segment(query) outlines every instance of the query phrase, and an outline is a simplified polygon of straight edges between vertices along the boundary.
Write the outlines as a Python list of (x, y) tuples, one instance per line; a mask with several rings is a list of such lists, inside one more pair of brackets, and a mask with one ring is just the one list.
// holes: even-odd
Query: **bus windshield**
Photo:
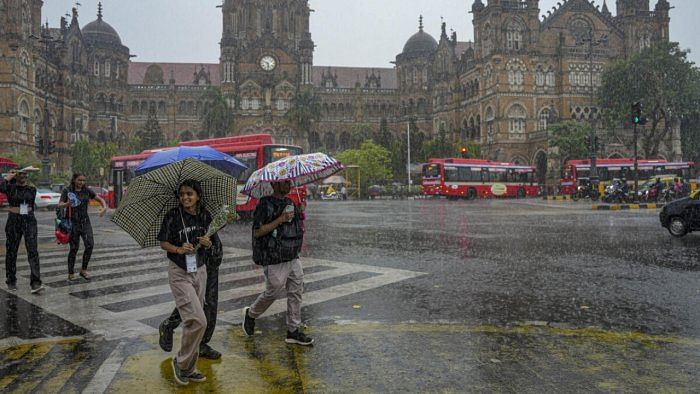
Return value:
[(257, 153), (253, 151), (249, 152), (240, 152), (233, 154), (234, 157), (243, 163), (248, 167), (238, 178), (238, 182), (245, 183), (252, 174), (257, 168)]
[(440, 168), (438, 164), (425, 164), (423, 168), (423, 177), (428, 178), (438, 178), (440, 175)]

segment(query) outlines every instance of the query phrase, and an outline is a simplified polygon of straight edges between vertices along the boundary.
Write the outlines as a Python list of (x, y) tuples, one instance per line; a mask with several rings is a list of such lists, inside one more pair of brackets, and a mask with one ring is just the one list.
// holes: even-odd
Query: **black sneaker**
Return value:
[(13, 291), (17, 291), (17, 287), (16, 283), (9, 283), (7, 284), (8, 290)]
[(174, 356), (172, 359), (172, 367), (175, 381), (180, 385), (184, 386), (189, 384), (189, 377), (183, 374), (183, 373), (177, 364), (176, 358)]
[(250, 309), (250, 307), (246, 307), (243, 309), (243, 313), (242, 326), (244, 332), (247, 336), (251, 336), (254, 335), (255, 322), (254, 318), (250, 317), (248, 313)]
[(287, 331), (287, 336), (285, 342), (289, 344), (296, 344), (304, 346), (308, 346), (313, 344), (314, 340), (304, 334), (301, 330), (298, 329), (293, 332)]
[(37, 285), (32, 285), (31, 293), (34, 294), (38, 294), (44, 290), (45, 289), (43, 285), (41, 284)]
[(166, 319), (160, 324), (159, 329), (159, 345), (163, 351), (168, 352), (172, 351), (173, 343), (173, 332), (174, 330), (167, 325), (168, 319)]
[(195, 371), (190, 374), (189, 374), (187, 378), (191, 381), (196, 382), (204, 382), (207, 380), (206, 376), (195, 370)]
[[(199, 351), (199, 356), (206, 359), (217, 360), (221, 358), (222, 354), (219, 352), (215, 350), (208, 345), (203, 343), (204, 344), (200, 344)], [(197, 380), (191, 379), (192, 380), (196, 381)]]

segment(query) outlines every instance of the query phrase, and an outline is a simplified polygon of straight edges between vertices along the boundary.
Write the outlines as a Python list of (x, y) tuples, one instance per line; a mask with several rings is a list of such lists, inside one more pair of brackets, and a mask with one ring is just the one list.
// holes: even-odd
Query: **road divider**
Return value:
[(563, 195), (559, 196), (544, 196), (544, 200), (549, 201), (571, 201), (572, 199), (572, 197), (567, 195)]
[(658, 209), (662, 208), (666, 204), (646, 203), (641, 204), (593, 204), (592, 207), (593, 210), (615, 210), (613, 211), (622, 210), (650, 209)]

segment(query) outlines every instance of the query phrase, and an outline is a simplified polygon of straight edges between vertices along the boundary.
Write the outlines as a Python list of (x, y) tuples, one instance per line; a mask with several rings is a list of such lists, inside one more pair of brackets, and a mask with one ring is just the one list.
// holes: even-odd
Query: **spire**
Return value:
[(600, 12), (606, 16), (611, 16), (611, 14), (607, 6), (606, 0), (604, 0), (603, 3), (602, 11)]
[(98, 20), (102, 20), (103, 15), (102, 12), (102, 5), (100, 1), (98, 4), (98, 15), (97, 13)]
[(419, 31), (423, 31), (423, 17), (421, 14), (419, 17)]

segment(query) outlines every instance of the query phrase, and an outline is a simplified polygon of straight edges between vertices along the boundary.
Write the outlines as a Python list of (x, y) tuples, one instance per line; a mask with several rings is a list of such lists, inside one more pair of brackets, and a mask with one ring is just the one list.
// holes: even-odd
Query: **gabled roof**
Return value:
[(591, 13), (596, 16), (608, 26), (613, 31), (617, 33), (621, 36), (625, 34), (613, 23), (612, 19), (605, 15), (587, 0), (567, 0), (548, 17), (544, 19), (539, 28), (543, 30), (551, 27), (564, 15), (568, 12), (586, 12)]

